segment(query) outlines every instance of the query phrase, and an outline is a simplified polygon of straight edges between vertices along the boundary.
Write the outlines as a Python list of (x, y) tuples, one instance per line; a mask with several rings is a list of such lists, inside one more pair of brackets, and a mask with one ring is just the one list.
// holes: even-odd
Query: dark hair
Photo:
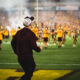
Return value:
[(34, 19), (33, 15), (32, 17), (29, 18), (33, 21)]
[(23, 19), (27, 19), (27, 18), (31, 19), (32, 22), (34, 19), (34, 17), (33, 16), (29, 17), (27, 16)]
[(54, 32), (54, 29), (52, 29), (52, 32)]

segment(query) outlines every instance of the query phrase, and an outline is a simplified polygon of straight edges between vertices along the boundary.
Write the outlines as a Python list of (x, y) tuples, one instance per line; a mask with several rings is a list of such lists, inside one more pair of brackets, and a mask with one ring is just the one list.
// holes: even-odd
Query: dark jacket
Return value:
[(19, 58), (28, 59), (29, 59), (33, 58), (33, 51), (31, 50), (34, 50), (38, 52), (40, 52), (41, 51), (39, 47), (37, 46), (36, 42), (37, 38), (33, 32), (29, 29), (28, 28), (24, 28), (22, 29), (16, 33), (16, 34), (12, 40), (11, 43), (12, 47), (14, 51), (17, 55)]

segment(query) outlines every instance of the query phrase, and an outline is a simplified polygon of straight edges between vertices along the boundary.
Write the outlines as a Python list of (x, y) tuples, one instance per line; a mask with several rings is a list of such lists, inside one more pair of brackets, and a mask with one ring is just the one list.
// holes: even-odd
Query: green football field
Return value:
[[(80, 35), (78, 38), (77, 45), (74, 49), (73, 45), (73, 41), (72, 37), (71, 39), (67, 36), (66, 42), (64, 47), (60, 48), (59, 49), (57, 45), (55, 46), (53, 45), (52, 40), (51, 38), (48, 48), (49, 49), (45, 49), (43, 48), (43, 50), (39, 53), (38, 53), (34, 51), (34, 57), (37, 67), (36, 65), (36, 69), (41, 70), (72, 70), (73, 74), (74, 72), (77, 73), (73, 75), (66, 79), (63, 80), (76, 80), (74, 79), (78, 77), (79, 79), (80, 80), (79, 74), (80, 76), (80, 70), (79, 72), (80, 68)], [(2, 49), (0, 52), (0, 69), (21, 69), (21, 68), (17, 61), (17, 57), (14, 53), (12, 49), (10, 44), (11, 38), (10, 38), (6, 44), (3, 40)], [(48, 79), (43, 79), (46, 80), (50, 80)], [(44, 45), (42, 45), (43, 46), (44, 48)], [(54, 79), (49, 79), (52, 80)]]
[[(37, 69), (80, 69), (80, 35), (78, 38), (77, 45), (74, 49), (73, 44), (73, 39), (71, 39), (68, 37), (67, 36), (66, 42), (64, 47), (60, 48), (58, 48), (57, 44), (56, 46), (52, 45), (53, 43), (52, 44), (52, 39), (51, 39), (49, 44), (51, 44), (47, 47), (49, 48), (47, 49), (42, 48), (44, 49), (39, 53), (38, 53), (34, 51), (34, 57), (37, 67)], [(17, 61), (17, 57), (14, 53), (11, 47), (10, 43), (11, 39), (10, 38), (6, 44), (3, 40), (2, 49), (0, 52), (0, 68), (20, 68), (20, 67)]]

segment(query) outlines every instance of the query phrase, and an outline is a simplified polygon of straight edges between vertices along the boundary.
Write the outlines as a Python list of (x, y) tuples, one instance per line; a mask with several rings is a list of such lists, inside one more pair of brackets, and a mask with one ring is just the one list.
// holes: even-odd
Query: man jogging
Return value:
[(35, 71), (35, 65), (36, 67), (33, 56), (33, 51), (31, 50), (34, 50), (38, 52), (40, 52), (42, 48), (43, 47), (38, 47), (36, 43), (37, 38), (33, 32), (31, 30), (32, 22), (34, 19), (34, 17), (26, 17), (23, 23), (23, 24), (25, 27), (17, 32), (13, 39), (12, 38), (11, 44), (14, 51), (17, 55), (18, 57), (18, 61), (21, 66), (23, 69), (25, 73), (21, 78), (20, 80), (31, 80), (31, 78), (33, 75), (34, 69)]

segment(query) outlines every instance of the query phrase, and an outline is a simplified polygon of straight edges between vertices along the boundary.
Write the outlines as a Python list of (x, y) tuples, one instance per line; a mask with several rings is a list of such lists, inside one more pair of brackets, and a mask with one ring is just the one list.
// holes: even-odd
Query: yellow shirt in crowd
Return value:
[(57, 36), (60, 37), (64, 36), (63, 35), (63, 31), (62, 30), (58, 30), (57, 32)]
[(13, 36), (17, 33), (16, 32), (13, 28), (11, 31), (11, 36)]
[(48, 37), (49, 39), (49, 31), (48, 30), (44, 30), (43, 33), (43, 37)]
[(32, 28), (32, 33), (33, 31), (37, 38), (38, 36), (38, 29), (36, 28)]
[(7, 30), (5, 30), (4, 33), (5, 36), (8, 36), (9, 35), (9, 31)]
[(0, 32), (0, 40), (2, 40), (3, 39), (2, 32), (1, 30)]

